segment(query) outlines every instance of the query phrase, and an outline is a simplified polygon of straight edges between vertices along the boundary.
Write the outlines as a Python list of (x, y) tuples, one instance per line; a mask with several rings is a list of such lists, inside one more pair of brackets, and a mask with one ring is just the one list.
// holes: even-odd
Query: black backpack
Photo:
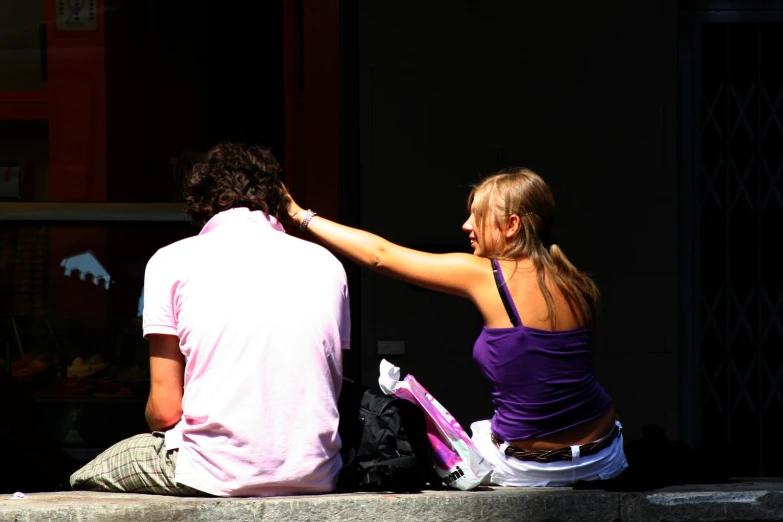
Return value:
[(420, 491), (428, 484), (433, 488), (440, 487), (441, 481), (434, 471), (424, 415), (416, 405), (406, 400), (386, 395), (378, 389), (373, 390), (344, 379), (338, 408), (340, 412), (340, 433), (343, 444), (341, 452), (343, 464), (338, 477), (338, 491), (388, 491), (405, 492)]

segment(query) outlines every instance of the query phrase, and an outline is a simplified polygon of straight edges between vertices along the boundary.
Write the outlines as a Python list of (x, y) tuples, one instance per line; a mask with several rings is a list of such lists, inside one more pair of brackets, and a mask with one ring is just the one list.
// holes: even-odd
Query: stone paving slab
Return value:
[(489, 521), (494, 522), (593, 521), (654, 522), (665, 521), (762, 521), (783, 520), (783, 481), (764, 480), (716, 485), (678, 486), (643, 492), (626, 492), (563, 488), (486, 488), (476, 491), (427, 491), (416, 494), (363, 493), (286, 497), (220, 499), (216, 498), (180, 498), (148, 495), (81, 492), (33, 493), (22, 499), (12, 499), (10, 494), (0, 494), (0, 521), (24, 522), (63, 521), (86, 522), (123, 521), (177, 522), (254, 521), (346, 521), (384, 521), (395, 522), (418, 521)]

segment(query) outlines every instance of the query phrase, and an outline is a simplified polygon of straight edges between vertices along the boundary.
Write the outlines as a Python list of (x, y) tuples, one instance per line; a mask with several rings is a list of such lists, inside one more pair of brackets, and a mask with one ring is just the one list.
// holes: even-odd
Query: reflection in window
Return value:
[(64, 268), (64, 276), (71, 277), (73, 270), (78, 271), (81, 280), (85, 280), (89, 274), (92, 278), (92, 282), (97, 286), (103, 283), (105, 289), (108, 290), (111, 282), (111, 278), (108, 272), (90, 250), (65, 258), (61, 261), (60, 266)]
[(144, 301), (144, 288), (142, 287), (141, 295), (140, 296), (138, 301), (137, 312), (137, 317), (142, 317), (143, 315)]

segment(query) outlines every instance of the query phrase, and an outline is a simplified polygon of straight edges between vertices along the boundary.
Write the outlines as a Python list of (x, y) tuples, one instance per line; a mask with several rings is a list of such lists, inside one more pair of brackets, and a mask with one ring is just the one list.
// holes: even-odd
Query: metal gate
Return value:
[(681, 122), (681, 301), (683, 432), (688, 442), (726, 457), (732, 476), (783, 475), (783, 256), (783, 10), (732, 11), (726, 4), (721, 10), (695, 9), (681, 17)]

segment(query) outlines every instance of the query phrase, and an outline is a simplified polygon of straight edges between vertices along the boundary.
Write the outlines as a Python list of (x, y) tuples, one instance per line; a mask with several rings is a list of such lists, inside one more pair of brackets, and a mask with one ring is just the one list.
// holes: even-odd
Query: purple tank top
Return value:
[(539, 438), (597, 418), (606, 412), (612, 404), (612, 399), (597, 381), (592, 370), (591, 345), (591, 331), (586, 328), (554, 332), (523, 326), (497, 262), (492, 259), (492, 264), (499, 277), (499, 291), (504, 293), (509, 305), (509, 314), (515, 327), (493, 328), (484, 327), (474, 345), (473, 358), (491, 383), (495, 410), (491, 425), (494, 435), (501, 440), (509, 441)]

